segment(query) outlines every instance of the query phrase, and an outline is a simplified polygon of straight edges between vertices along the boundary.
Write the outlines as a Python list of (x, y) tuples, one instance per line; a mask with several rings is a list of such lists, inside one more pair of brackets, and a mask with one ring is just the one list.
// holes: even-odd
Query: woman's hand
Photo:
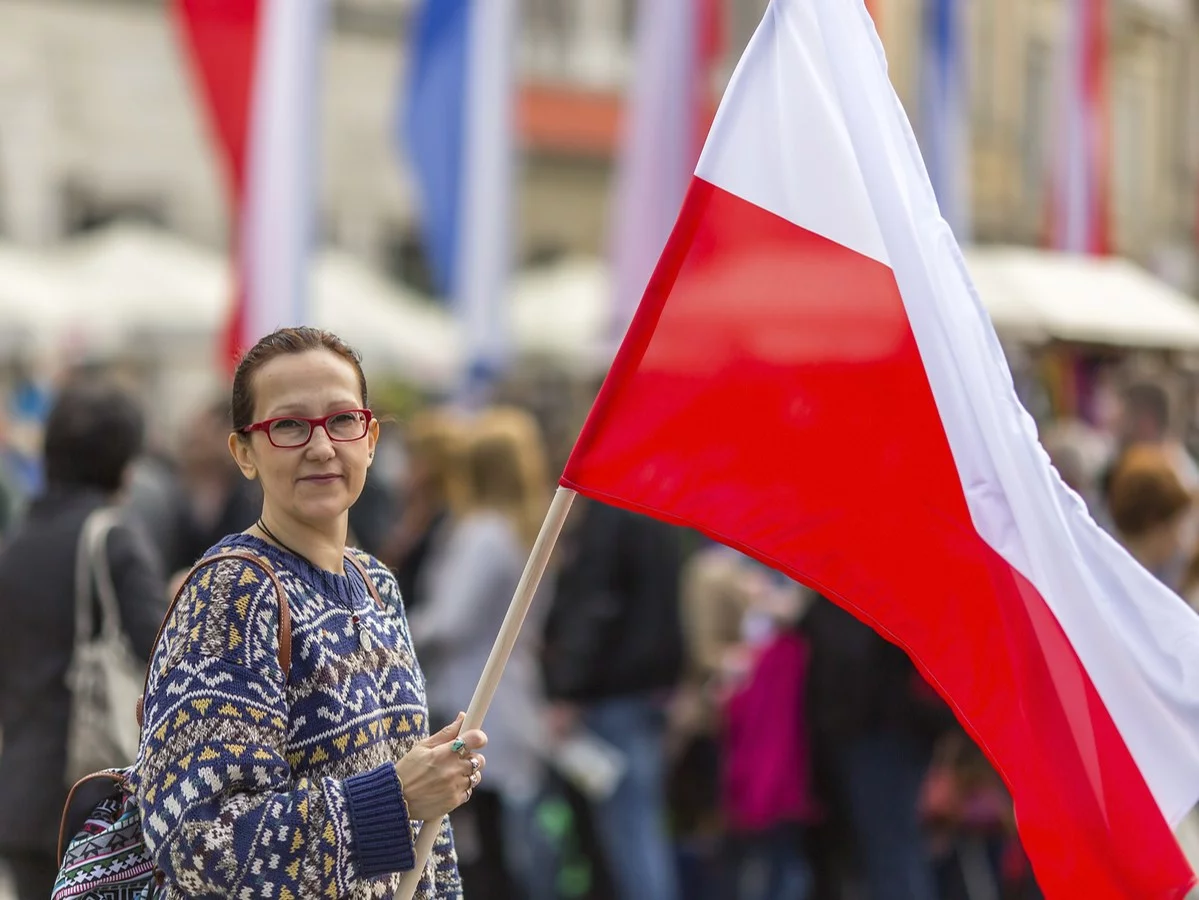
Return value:
[(486, 761), (482, 754), (475, 752), (487, 745), (487, 737), (482, 730), (472, 730), (459, 734), (465, 715), (461, 713), (451, 724), (417, 744), (395, 764), (411, 820), (422, 821), (439, 818), (469, 800), (474, 788), (479, 784)]

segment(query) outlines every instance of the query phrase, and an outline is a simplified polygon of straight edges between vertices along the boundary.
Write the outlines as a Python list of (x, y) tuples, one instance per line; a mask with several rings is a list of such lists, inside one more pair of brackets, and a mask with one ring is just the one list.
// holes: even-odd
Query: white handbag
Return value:
[[(143, 688), (145, 668), (136, 658), (121, 625), (119, 606), (108, 563), (106, 539), (119, 518), (116, 509), (102, 508), (87, 516), (78, 543), (75, 574), (76, 624), (72, 661), (67, 674), (67, 685), (72, 695), (67, 742), (66, 784), (71, 785), (84, 776), (106, 768), (129, 765), (137, 755), (139, 735), (135, 709)], [(93, 597), (98, 598), (101, 618), (98, 632), (93, 621)]]

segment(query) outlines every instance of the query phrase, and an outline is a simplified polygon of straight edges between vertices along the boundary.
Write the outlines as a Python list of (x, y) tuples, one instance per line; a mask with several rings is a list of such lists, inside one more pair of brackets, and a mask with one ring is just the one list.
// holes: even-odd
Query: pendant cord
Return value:
[(277, 537), (265, 524), (260, 516), (256, 523), (257, 527), (273, 542), (286, 551), (312, 565), (310, 560), (290, 547)]
[[(317, 568), (308, 558), (294, 550), (277, 537), (265, 524), (260, 516), (255, 524), (268, 538), (282, 549), (304, 561), (314, 568)], [(353, 623), (356, 627), (359, 623), (359, 617), (356, 608), (351, 600), (350, 602), (342, 603), (351, 613), (353, 617)]]

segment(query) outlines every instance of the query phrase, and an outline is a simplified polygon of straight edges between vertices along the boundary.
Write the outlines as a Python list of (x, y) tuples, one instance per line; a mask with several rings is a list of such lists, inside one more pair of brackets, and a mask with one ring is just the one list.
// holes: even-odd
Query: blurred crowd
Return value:
[[(1015, 833), (1011, 804), (1003, 784), (905, 654), (824, 598), (736, 552), (672, 525), (579, 499), (488, 714), (487, 777), (470, 803), (452, 813), (467, 900), (683, 900), (1031, 900), (1040, 896)], [(117, 495), (126, 516), (126, 545), (110, 555), (113, 581), (138, 584), (143, 609), (129, 613), (132, 644), (143, 653), (176, 579), (220, 536), (251, 526), (261, 510), (257, 484), (243, 479), (228, 452), (229, 415), (224, 401), (196, 410), (173, 439), (147, 432), (143, 411), (120, 389), (87, 383), (58, 397), (14, 395), (0, 456), (0, 617), (6, 624), (0, 639), (0, 854), (13, 866), (43, 864), (64, 792), (55, 769), (63, 748), (48, 746), (36, 712), (60, 686), (37, 681), (38, 659), (71, 650), (42, 641), (53, 604), (36, 593), (72, 587), (21, 579), (30, 564), (69, 571), (77, 548), (63, 545), (56, 562), (22, 557), (27, 536)], [(435, 722), (448, 721), (467, 706), (518, 581), (585, 404), (564, 414), (517, 398), (472, 414), (428, 406), (387, 420), (364, 494), (350, 514), (351, 540), (397, 571)], [(1041, 432), (1050, 459), (1099, 522), (1141, 562), (1192, 603), (1199, 602), (1199, 517), (1193, 507), (1199, 469), (1176, 434), (1165, 389), (1147, 381), (1127, 386), (1110, 434), (1074, 421), (1052, 421)], [(23, 421), (38, 422), (36, 437), (21, 432)]]

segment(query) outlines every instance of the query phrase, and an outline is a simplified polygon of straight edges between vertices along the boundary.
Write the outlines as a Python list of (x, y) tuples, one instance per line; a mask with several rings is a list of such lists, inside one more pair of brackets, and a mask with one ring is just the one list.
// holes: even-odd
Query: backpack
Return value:
[[(152, 900), (165, 896), (164, 876), (156, 868), (150, 850), (145, 844), (137, 800), (131, 786), (132, 767), (106, 769), (81, 778), (69, 791), (60, 823), (58, 858), (60, 867), (50, 900)], [(199, 569), (226, 559), (244, 559), (267, 572), (279, 598), (279, 663), (286, 679), (290, 673), (291, 641), (290, 612), (284, 591), (269, 562), (250, 552), (230, 551), (205, 558), (192, 568), (171, 601), (155, 641), (155, 649), (185, 587)], [(360, 574), (377, 605), (385, 606), (365, 568), (348, 553), (345, 558)], [(144, 692), (137, 702), (136, 717), (139, 728), (143, 725)], [(144, 686), (148, 687), (149, 669)]]

